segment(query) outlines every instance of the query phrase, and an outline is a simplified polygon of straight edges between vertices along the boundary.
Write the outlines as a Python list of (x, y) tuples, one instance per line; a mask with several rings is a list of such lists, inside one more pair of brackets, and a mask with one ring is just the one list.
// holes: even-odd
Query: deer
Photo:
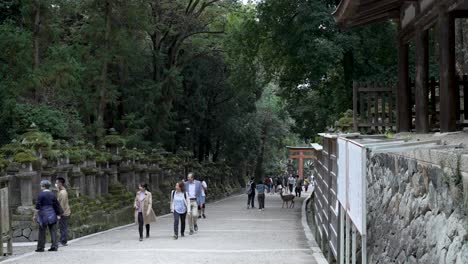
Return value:
[[(294, 200), (295, 196), (292, 194), (283, 195), (283, 189), (281, 189), (280, 192), (281, 200), (282, 198), (283, 202), (282, 208), (284, 208), (284, 205), (286, 202), (287, 208), (294, 208)], [(291, 202), (291, 205), (289, 205), (289, 202)]]

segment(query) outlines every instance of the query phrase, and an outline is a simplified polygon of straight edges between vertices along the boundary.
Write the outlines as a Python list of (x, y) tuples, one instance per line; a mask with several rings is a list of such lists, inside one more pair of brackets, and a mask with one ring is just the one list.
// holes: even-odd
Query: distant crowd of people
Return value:
[(309, 185), (315, 185), (315, 181), (313, 176), (307, 177), (303, 179), (299, 178), (299, 175), (292, 175), (288, 176), (279, 176), (274, 178), (274, 179), (268, 176), (263, 180), (259, 180), (256, 184), (253, 176), (247, 184), (245, 192), (248, 196), (247, 201), (247, 209), (255, 208), (255, 199), (256, 193), (259, 206), (259, 211), (264, 211), (265, 207), (265, 193), (272, 195), (276, 193), (283, 192), (290, 194), (292, 194), (294, 189), (295, 197), (300, 197), (303, 190), (306, 192), (308, 191)]
[[(68, 222), (71, 215), (71, 210), (69, 204), (67, 191), (65, 187), (65, 179), (59, 176), (54, 184), (57, 190), (57, 196), (51, 189), (52, 183), (48, 180), (44, 180), (40, 182), (41, 192), (39, 193), (32, 221), (39, 225), (39, 233), (36, 252), (45, 252), (46, 235), (47, 229), (50, 233), (51, 241), (51, 246), (47, 251), (58, 251), (59, 246), (67, 246), (68, 228)], [(174, 218), (174, 233), (173, 238), (178, 240), (179, 234), (179, 224), (180, 226), (180, 236), (185, 237), (185, 228), (186, 218), (188, 218), (189, 230), (189, 235), (195, 234), (198, 230), (197, 220), (202, 217), (205, 218), (206, 199), (208, 187), (207, 182), (203, 179), (199, 180), (195, 180), (195, 174), (192, 172), (187, 175), (187, 181), (183, 180), (176, 183), (170, 194), (170, 210)], [(152, 194), (149, 190), (147, 183), (139, 183), (139, 189), (136, 194), (133, 205), (135, 212), (135, 222), (138, 226), (139, 237), (139, 241), (143, 241), (144, 231), (146, 231), (146, 238), (150, 238), (150, 224), (157, 219), (152, 207)], [(60, 235), (60, 240), (57, 239), (57, 224), (59, 225)]]

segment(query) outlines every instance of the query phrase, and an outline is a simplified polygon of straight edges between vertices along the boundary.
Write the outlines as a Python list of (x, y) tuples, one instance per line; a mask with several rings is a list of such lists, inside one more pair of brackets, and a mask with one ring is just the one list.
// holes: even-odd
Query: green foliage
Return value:
[(343, 133), (350, 132), (353, 128), (353, 111), (348, 109), (338, 121), (337, 123), (337, 127), (338, 127), (340, 132), (345, 132)]
[(114, 146), (121, 147), (125, 145), (125, 140), (119, 135), (108, 135), (106, 136), (105, 136), (102, 142), (107, 146)]
[[(334, 2), (326, 0), (311, 1), (301, 0), (286, 1), (278, 0), (260, 1), (257, 8), (258, 18), (256, 39), (261, 47), (258, 56), (263, 67), (268, 75), (277, 80), (280, 88), (278, 93), (284, 101), (287, 111), (295, 121), (293, 131), (299, 133), (302, 138), (313, 139), (318, 133), (323, 132), (341, 118), (341, 114), (352, 107), (352, 81), (393, 81), (397, 78), (396, 59), (397, 55), (395, 42), (397, 29), (396, 25), (390, 22), (344, 31), (337, 27), (331, 15), (336, 6)], [(347, 123), (351, 120), (341, 120)]]
[(21, 144), (22, 144), (30, 148), (38, 149), (41, 148), (48, 148), (52, 146), (53, 142), (52, 136), (50, 134), (36, 130), (32, 130), (28, 132), (27, 132), (21, 136)]
[(80, 126), (80, 122), (75, 115), (75, 117), (65, 114), (61, 111), (53, 109), (48, 106), (42, 105), (37, 106), (28, 104), (14, 104), (12, 108), (7, 112), (2, 112), (8, 116), (3, 115), (1, 121), (13, 124), (4, 132), (13, 137), (23, 133), (28, 130), (32, 123), (36, 124), (38, 128), (42, 131), (49, 133), (54, 137), (61, 138), (80, 137), (80, 131), (71, 131), (70, 127)]
[(0, 171), (2, 171), (7, 168), (10, 162), (6, 160), (4, 156), (2, 155), (4, 154), (0, 154)]
[(38, 159), (32, 150), (20, 150), (22, 151), (15, 153), (13, 161), (15, 162), (23, 164), (27, 163), (31, 163), (38, 160)]

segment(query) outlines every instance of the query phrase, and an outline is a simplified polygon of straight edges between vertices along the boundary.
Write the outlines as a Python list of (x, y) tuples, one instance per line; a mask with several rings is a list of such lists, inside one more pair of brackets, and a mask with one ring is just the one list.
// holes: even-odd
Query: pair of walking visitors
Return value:
[(171, 193), (171, 211), (174, 216), (174, 239), (178, 239), (178, 233), (179, 221), (181, 228), (181, 237), (184, 237), (186, 216), (188, 215), (189, 227), (189, 235), (193, 235), (198, 229), (197, 220), (201, 215), (206, 219), (205, 212), (205, 208), (207, 185), (206, 181), (202, 179), (202, 181), (195, 180), (193, 171), (187, 175), (187, 182), (180, 182), (176, 184), (175, 189)]
[(33, 216), (33, 222), (37, 222), (39, 226), (39, 232), (37, 245), (36, 252), (44, 252), (45, 248), (46, 238), (46, 233), (47, 229), (49, 230), (52, 244), (48, 251), (58, 251), (58, 244), (56, 232), (56, 225), (59, 220), (63, 214), (63, 210), (58, 201), (54, 193), (50, 189), (52, 183), (48, 180), (42, 180), (40, 183), (41, 192), (39, 193), (36, 205), (36, 210)]

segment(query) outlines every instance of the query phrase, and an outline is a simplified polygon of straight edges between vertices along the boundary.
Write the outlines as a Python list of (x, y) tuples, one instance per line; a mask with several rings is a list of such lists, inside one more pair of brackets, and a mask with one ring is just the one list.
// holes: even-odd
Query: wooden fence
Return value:
[[(354, 82), (353, 89), (353, 109), (354, 131), (362, 131), (367, 132), (371, 131), (378, 132), (384, 132), (387, 130), (396, 131), (396, 107), (397, 103), (396, 98), (396, 85), (392, 83), (362, 82)], [(455, 92), (455, 102), (459, 102), (456, 106), (456, 114), (459, 128), (468, 126), (468, 96), (464, 96), (468, 93), (468, 75), (456, 77), (456, 87), (458, 92)], [(437, 129), (440, 125), (440, 110), (439, 81), (433, 77), (428, 80), (428, 100), (429, 104), (428, 108), (429, 124), (432, 129)], [(414, 95), (415, 85), (414, 81), (410, 81), (410, 87), (412, 91), (411, 101), (413, 118), (416, 118), (415, 107), (415, 97)]]
[(337, 164), (336, 160), (337, 156), (337, 143), (336, 138), (323, 136), (323, 151), (317, 151), (317, 156), (315, 160), (315, 173), (316, 184), (313, 202), (314, 219), (317, 227), (318, 234), (320, 235), (319, 242), (322, 249), (327, 256), (328, 260), (338, 259), (339, 245), (339, 225), (340, 227), (338, 212), (336, 211), (337, 199), (336, 195), (337, 191)]
[(396, 126), (396, 120), (394, 112), (396, 103), (395, 100), (395, 85), (390, 83), (369, 83), (354, 82), (353, 89), (353, 109), (354, 131), (369, 130), (380, 131), (391, 130), (395, 130)]
[[(10, 176), (1, 176), (0, 179), (0, 261), (4, 255), (12, 255), (12, 230), (11, 211), (9, 199), (9, 182)], [(4, 248), (4, 243), (6, 243), (6, 251)]]

